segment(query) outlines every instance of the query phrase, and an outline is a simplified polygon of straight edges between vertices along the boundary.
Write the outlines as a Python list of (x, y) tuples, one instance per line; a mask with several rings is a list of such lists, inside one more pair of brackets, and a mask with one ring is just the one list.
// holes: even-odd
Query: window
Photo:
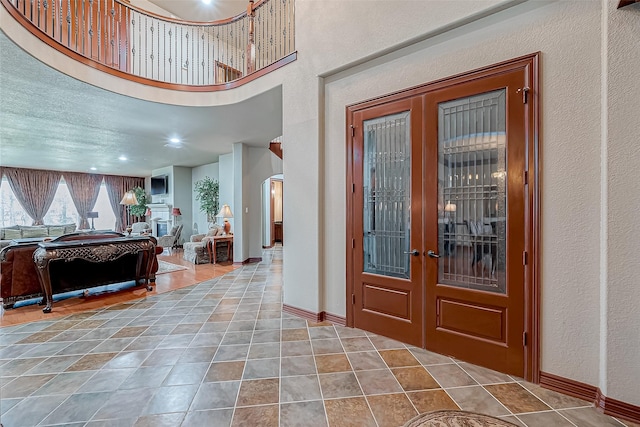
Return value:
[[(44, 223), (48, 225), (79, 223), (79, 216), (72, 199), (64, 179), (61, 179), (53, 201), (47, 213), (44, 217)], [(5, 227), (16, 225), (32, 225), (33, 220), (26, 212), (15, 196), (6, 178), (3, 178), (0, 185), (0, 226)], [(95, 229), (106, 230), (113, 230), (116, 219), (110, 204), (105, 184), (102, 182), (96, 203), (92, 211), (98, 212), (99, 217), (94, 220)]]
[(15, 225), (31, 225), (33, 221), (23, 208), (21, 204), (18, 201), (10, 187), (8, 180), (3, 178), (0, 185), (0, 214), (1, 226), (4, 227)]
[(59, 186), (53, 201), (47, 213), (44, 217), (44, 224), (70, 224), (72, 223), (79, 224), (79, 216), (71, 197), (66, 183), (61, 179)]

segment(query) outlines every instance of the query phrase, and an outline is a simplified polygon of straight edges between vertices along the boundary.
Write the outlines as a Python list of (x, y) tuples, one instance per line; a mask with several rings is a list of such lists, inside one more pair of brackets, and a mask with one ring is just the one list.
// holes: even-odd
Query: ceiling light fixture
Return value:
[(95, 167), (90, 167), (90, 170), (94, 171), (98, 169)]
[(121, 161), (125, 161), (128, 160), (126, 156), (122, 155), (119, 157), (120, 162)]
[(202, 3), (207, 4), (207, 5), (211, 3), (211, 0), (202, 0)]
[(175, 137), (170, 139), (170, 142), (174, 144), (178, 144), (182, 141), (178, 138)]

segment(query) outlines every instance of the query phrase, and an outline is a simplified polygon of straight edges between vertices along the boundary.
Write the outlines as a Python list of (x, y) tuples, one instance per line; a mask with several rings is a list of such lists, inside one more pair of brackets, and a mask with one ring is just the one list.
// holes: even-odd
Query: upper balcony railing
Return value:
[(247, 11), (235, 17), (216, 22), (196, 22), (179, 20), (156, 15), (128, 4), (127, 0), (0, 0), (8, 11), (40, 39), (89, 65), (134, 81), (161, 87), (196, 91), (217, 90), (235, 87), (295, 59), (295, 37), (294, 0), (269, 0), (249, 1)]

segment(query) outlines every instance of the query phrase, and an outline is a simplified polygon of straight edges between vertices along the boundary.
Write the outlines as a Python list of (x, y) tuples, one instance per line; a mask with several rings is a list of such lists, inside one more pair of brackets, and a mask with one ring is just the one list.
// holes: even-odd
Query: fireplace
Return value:
[(160, 237), (168, 234), (168, 222), (166, 221), (157, 221), (156, 224), (155, 237)]
[(172, 218), (170, 214), (171, 210), (171, 205), (160, 203), (156, 204), (148, 204), (147, 207), (152, 210), (151, 226), (152, 232), (155, 237), (159, 237), (168, 234), (169, 228), (172, 223)]

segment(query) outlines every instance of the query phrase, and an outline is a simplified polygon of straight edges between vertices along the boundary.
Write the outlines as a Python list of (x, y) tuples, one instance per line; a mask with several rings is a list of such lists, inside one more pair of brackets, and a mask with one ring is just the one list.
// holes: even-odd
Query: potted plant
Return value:
[(138, 204), (130, 206), (130, 212), (132, 216), (138, 217), (142, 217), (145, 215), (147, 208), (147, 204), (148, 200), (144, 189), (140, 187), (133, 188)]
[(206, 176), (204, 178), (195, 182), (194, 186), (194, 190), (196, 194), (196, 198), (200, 203), (200, 211), (206, 213), (208, 223), (215, 223), (216, 215), (219, 210), (219, 185), (218, 181)]

